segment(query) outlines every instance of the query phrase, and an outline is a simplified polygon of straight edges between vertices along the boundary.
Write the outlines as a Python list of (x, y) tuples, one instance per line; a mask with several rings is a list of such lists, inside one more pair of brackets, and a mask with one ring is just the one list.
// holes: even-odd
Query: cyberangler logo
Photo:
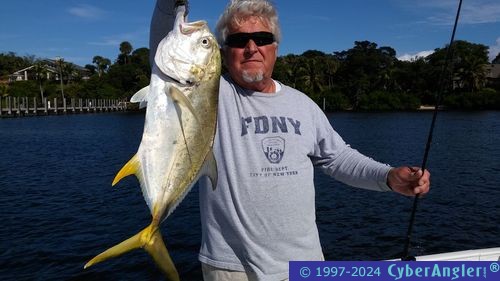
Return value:
[(279, 137), (270, 137), (262, 140), (262, 148), (265, 155), (269, 162), (273, 164), (279, 164), (282, 159), (284, 154), (285, 146), (285, 141), (283, 138)]

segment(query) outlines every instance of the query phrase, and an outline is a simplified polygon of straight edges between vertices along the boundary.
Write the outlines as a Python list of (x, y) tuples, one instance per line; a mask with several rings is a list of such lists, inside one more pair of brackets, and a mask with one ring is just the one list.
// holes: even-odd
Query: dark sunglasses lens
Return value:
[(249, 38), (248, 34), (244, 33), (235, 33), (237, 34), (232, 34), (227, 37), (225, 44), (230, 47), (237, 48), (244, 48), (249, 40)]
[(257, 46), (263, 46), (271, 44), (275, 42), (274, 35), (269, 32), (257, 32), (253, 33), (237, 33), (229, 35), (226, 40), (225, 45), (234, 48), (244, 48), (248, 44), (249, 40), (254, 41)]
[(264, 32), (262, 33), (254, 33), (254, 35), (252, 39), (256, 44), (256, 45), (261, 46), (272, 44), (275, 40), (274, 39), (274, 35), (271, 33)]

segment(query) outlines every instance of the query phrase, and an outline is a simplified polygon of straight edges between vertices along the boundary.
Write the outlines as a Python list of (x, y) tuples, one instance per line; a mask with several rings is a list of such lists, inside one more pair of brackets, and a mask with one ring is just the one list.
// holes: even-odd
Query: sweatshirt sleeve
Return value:
[(157, 0), (156, 3), (151, 20), (150, 29), (149, 47), (150, 49), (150, 62), (152, 67), (153, 65), (157, 47), (160, 41), (173, 29), (173, 25), (175, 20), (175, 15), (174, 6), (175, 0)]
[(378, 191), (391, 191), (387, 184), (387, 176), (391, 166), (378, 162), (350, 147), (332, 127), (325, 115), (321, 112), (316, 119), (317, 128), (316, 129), (316, 141), (313, 154), (310, 156), (314, 165), (330, 176), (348, 185), (361, 188)]

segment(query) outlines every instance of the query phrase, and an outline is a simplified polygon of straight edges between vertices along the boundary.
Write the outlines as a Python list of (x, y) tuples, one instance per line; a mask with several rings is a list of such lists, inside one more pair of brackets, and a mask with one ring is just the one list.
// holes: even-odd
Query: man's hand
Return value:
[(392, 190), (401, 194), (408, 196), (414, 196), (418, 194), (422, 195), (427, 193), (430, 188), (430, 174), (426, 169), (424, 173), (419, 167), (398, 167), (390, 170), (387, 179), (387, 183)]
[(184, 16), (187, 16), (188, 14), (188, 0), (175, 0), (174, 6), (174, 10), (175, 10), (180, 6), (184, 6), (186, 10)]

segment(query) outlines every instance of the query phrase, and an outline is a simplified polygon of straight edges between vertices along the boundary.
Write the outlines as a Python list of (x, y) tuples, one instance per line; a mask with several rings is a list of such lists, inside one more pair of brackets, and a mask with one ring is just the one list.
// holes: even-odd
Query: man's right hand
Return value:
[(174, 12), (177, 8), (177, 7), (181, 6), (185, 6), (186, 11), (184, 16), (187, 16), (188, 14), (188, 0), (175, 0), (174, 7)]

